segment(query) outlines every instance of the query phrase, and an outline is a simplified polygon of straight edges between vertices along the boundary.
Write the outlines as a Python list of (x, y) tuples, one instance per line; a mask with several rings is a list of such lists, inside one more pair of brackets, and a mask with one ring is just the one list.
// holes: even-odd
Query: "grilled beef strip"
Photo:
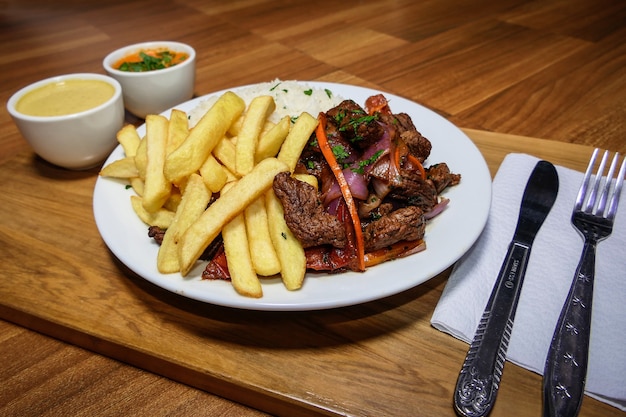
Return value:
[(423, 179), (419, 171), (401, 168), (393, 178), (390, 178), (389, 158), (385, 158), (378, 162), (371, 170), (369, 174), (370, 178), (374, 178), (385, 184), (388, 188), (388, 192), (382, 197), (388, 197), (403, 202), (403, 205), (408, 205), (417, 206), (426, 211), (430, 210), (437, 202), (438, 198), (435, 184), (429, 178)]
[(370, 222), (364, 227), (363, 234), (365, 245), (365, 251), (369, 252), (387, 247), (399, 241), (412, 241), (424, 238), (425, 226), (425, 222), (422, 210), (415, 206), (409, 206), (395, 210), (377, 220)]
[(378, 141), (383, 134), (385, 129), (378, 121), (378, 115), (370, 115), (359, 105), (352, 100), (345, 100), (337, 106), (329, 110), (327, 113), (329, 124), (334, 129), (353, 146), (361, 150), (366, 149), (374, 143)]
[(326, 244), (341, 248), (346, 246), (347, 239), (344, 227), (338, 218), (326, 212), (319, 197), (318, 191), (311, 185), (294, 178), (287, 172), (278, 174), (274, 179), (273, 190), (283, 205), (285, 221), (294, 235), (302, 244), (304, 248)]
[(436, 189), (437, 193), (442, 192), (446, 187), (457, 185), (460, 181), (462, 175), (451, 173), (446, 163), (439, 163), (431, 166), (427, 169), (427, 178), (432, 181)]
[(408, 114), (404, 113), (399, 113), (397, 114), (380, 114), (381, 122), (394, 126), (400, 139), (406, 143), (412, 155), (416, 157), (422, 164), (428, 157), (432, 149), (432, 143), (417, 130)]
[(161, 245), (165, 234), (166, 230), (161, 228), (157, 226), (149, 226), (148, 231), (148, 235), (151, 239), (152, 237), (158, 245)]
[(424, 180), (417, 171), (401, 169), (397, 178), (390, 185), (390, 190), (388, 197), (392, 198), (399, 201), (403, 201), (407, 205), (419, 207), (425, 211), (429, 210), (438, 202), (437, 191), (433, 182), (428, 179)]

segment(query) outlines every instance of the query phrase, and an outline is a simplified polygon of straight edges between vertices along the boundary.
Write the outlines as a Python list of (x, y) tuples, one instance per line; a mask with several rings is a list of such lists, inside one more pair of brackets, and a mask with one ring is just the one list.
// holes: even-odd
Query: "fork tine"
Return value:
[(595, 212), (596, 215), (604, 215), (606, 203), (608, 198), (609, 192), (612, 184), (612, 180), (617, 166), (619, 158), (619, 153), (616, 152), (613, 159), (608, 172), (605, 179), (604, 185), (597, 208)]
[(604, 168), (608, 157), (608, 151), (605, 151), (597, 171), (595, 175), (594, 182), (588, 197), (586, 206), (583, 211), (589, 213), (593, 210), (596, 202), (597, 193), (602, 180)]
[(575, 205), (574, 210), (577, 211), (581, 210), (586, 194), (587, 187), (588, 187), (591, 176), (591, 173), (599, 150), (597, 147), (593, 152), (589, 162), (588, 166), (584, 175), (582, 183), (578, 193)]
[(624, 178), (626, 174), (626, 158), (624, 158), (616, 180), (614, 191), (611, 200), (607, 216), (609, 220), (613, 221), (617, 212), (617, 208), (622, 188), (624, 182)]

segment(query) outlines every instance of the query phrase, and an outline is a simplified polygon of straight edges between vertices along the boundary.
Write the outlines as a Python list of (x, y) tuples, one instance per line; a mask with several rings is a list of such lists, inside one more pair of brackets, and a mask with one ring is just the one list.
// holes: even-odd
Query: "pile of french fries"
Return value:
[[(221, 232), (233, 288), (241, 295), (258, 298), (263, 296), (261, 278), (280, 275), (287, 290), (297, 290), (302, 286), (306, 270), (306, 260), (302, 246), (286, 225), (282, 205), (273, 192), (272, 185), (274, 177), (281, 172), (293, 172), (302, 151), (318, 122), (316, 118), (305, 112), (298, 116), (294, 124), (288, 115), (275, 124), (268, 120), (276, 106), (271, 96), (256, 96), (247, 107), (245, 101), (234, 92), (225, 92), (194, 127), (189, 127), (187, 114), (182, 110), (172, 109), (169, 119), (161, 115), (147, 115), (145, 136), (141, 138), (134, 126), (128, 124), (118, 132), (117, 138), (126, 156), (103, 167), (100, 176), (127, 179), (135, 192), (130, 198), (133, 210), (143, 222), (166, 230), (156, 261), (159, 272), (164, 274), (179, 273), (185, 276), (194, 268), (205, 249)], [(305, 175), (296, 177), (317, 187), (315, 177)], [(213, 195), (219, 197), (209, 204)]]

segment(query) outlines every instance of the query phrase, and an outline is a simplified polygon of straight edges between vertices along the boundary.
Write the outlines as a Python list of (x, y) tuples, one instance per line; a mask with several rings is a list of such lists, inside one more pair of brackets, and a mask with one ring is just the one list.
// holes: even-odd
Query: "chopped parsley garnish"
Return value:
[(331, 90), (327, 89), (323, 90), (325, 91), (328, 97), (328, 98), (332, 98), (333, 95)]
[(337, 112), (334, 118), (334, 119), (339, 126), (344, 118), (346, 115), (344, 110), (341, 110)]
[(341, 160), (346, 158), (350, 155), (349, 154), (343, 145), (336, 145), (332, 147), (332, 151), (335, 156), (338, 160)]
[(350, 120), (347, 125), (343, 126), (338, 129), (341, 131), (346, 131), (350, 127), (356, 132), (358, 125), (363, 124), (368, 124), (372, 122), (373, 121), (377, 120), (377, 116), (375, 115), (368, 115), (366, 116), (365, 116), (353, 119)]
[(359, 161), (358, 167), (351, 169), (355, 172), (361, 174), (364, 172), (364, 168), (369, 165), (377, 161), (380, 156), (383, 152), (383, 150), (379, 150), (373, 155), (369, 158), (367, 160)]
[(313, 90), (312, 89), (308, 89), (308, 90), (303, 91), (304, 94), (308, 96), (311, 96), (313, 94)]
[[(178, 55), (174, 52), (166, 50), (164, 51), (158, 51), (154, 54), (155, 56), (150, 55), (143, 51), (139, 52), (140, 61), (126, 61), (121, 64), (118, 69), (122, 71), (131, 72), (143, 72), (167, 68), (178, 63), (175, 59)], [(187, 58), (183, 58), (179, 57), (179, 62)]]
[(366, 115), (366, 116), (350, 119), (348, 123), (342, 126), (337, 130), (341, 131), (345, 131), (352, 130), (354, 134), (354, 138), (351, 138), (351, 142), (356, 142), (364, 139), (358, 133), (358, 127), (362, 124), (368, 124), (378, 119), (377, 115)]
[(377, 220), (381, 218), (383, 216), (380, 213), (372, 211), (371, 213), (370, 211), (370, 218), (373, 220)]

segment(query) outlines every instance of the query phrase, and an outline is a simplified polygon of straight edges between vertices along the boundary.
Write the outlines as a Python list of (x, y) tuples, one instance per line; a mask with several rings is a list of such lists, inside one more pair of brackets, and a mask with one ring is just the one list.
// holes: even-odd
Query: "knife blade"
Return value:
[(555, 167), (547, 161), (539, 161), (532, 171), (523, 194), (516, 228), (492, 291), (459, 374), (454, 394), (454, 406), (457, 413), (466, 417), (485, 417), (491, 410), (495, 401), (501, 378), (520, 293), (534, 239), (551, 209), (558, 193), (559, 181)]

